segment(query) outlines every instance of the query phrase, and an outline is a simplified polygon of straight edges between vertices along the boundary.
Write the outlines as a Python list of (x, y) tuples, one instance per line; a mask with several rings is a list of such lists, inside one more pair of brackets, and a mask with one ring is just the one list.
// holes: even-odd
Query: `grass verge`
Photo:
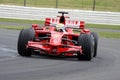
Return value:
[[(15, 19), (10, 19), (4, 18), (0, 18), (0, 22), (9, 22), (18, 23), (22, 23), (26, 24), (25, 23), (29, 24), (36, 23), (34, 24), (39, 24), (43, 25), (44, 23), (44, 21), (38, 20), (29, 20)], [(120, 25), (109, 25), (95, 24), (86, 24), (87, 28), (96, 28), (105, 29), (109, 29), (120, 30)], [(113, 38), (120, 39), (120, 32), (98, 32), (100, 37), (111, 38)], [(0, 23), (0, 28), (4, 28), (9, 29), (19, 30), (23, 28), (28, 28), (30, 27), (24, 26), (19, 26), (5, 25), (1, 25)]]
[[(30, 20), (16, 19), (12, 19), (4, 18), (0, 18), (0, 22), (10, 22), (17, 23), (21, 23), (34, 24), (32, 23), (37, 24), (39, 24), (43, 25), (44, 23), (44, 21), (38, 20)], [(86, 24), (86, 27), (89, 28), (93, 28), (106, 29), (111, 29), (120, 30), (120, 25), (111, 25), (97, 24)]]
[(92, 28), (105, 29), (109, 29), (120, 30), (120, 25), (110, 25), (98, 24), (86, 24), (87, 29), (88, 28)]
[(113, 38), (120, 39), (120, 32), (99, 32), (99, 36), (102, 37), (109, 38)]
[[(5, 0), (0, 0), (0, 4), (4, 4), (15, 5), (19, 5), (23, 6), (24, 5), (24, 1), (26, 1), (26, 6), (43, 7), (52, 7), (56, 8), (54, 7), (62, 8), (77, 9), (89, 10), (93, 10), (93, 4), (94, 0)], [(102, 11), (100, 10), (105, 11), (115, 11), (119, 12), (120, 10), (120, 4), (119, 6), (120, 2), (119, 0), (95, 0), (95, 4), (96, 2), (95, 6), (95, 10), (98, 10)], [(56, 5), (56, 1), (59, 3), (57, 4)]]
[(8, 29), (19, 30), (23, 29), (24, 28), (30, 28), (26, 26), (12, 26), (4, 25), (0, 25), (0, 28)]
[[(107, 38), (111, 38), (120, 39), (120, 32), (98, 32), (99, 36), (102, 37)], [(0, 25), (0, 28), (10, 29), (15, 30), (19, 30), (23, 28), (31, 28), (29, 27), (17, 26), (12, 27), (14, 26), (2, 25)]]
[(0, 22), (7, 22), (20, 23), (33, 24), (33, 23), (36, 24), (43, 24), (44, 22), (45, 21), (37, 20), (31, 20), (19, 19), (14, 19), (4, 18), (0, 18)]

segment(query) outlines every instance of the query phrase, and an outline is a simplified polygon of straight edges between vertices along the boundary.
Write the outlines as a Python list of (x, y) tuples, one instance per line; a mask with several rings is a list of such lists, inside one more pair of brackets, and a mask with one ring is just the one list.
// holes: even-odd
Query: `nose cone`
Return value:
[(62, 36), (61, 34), (53, 34), (51, 35), (50, 44), (56, 46), (57, 46), (61, 44), (61, 40)]

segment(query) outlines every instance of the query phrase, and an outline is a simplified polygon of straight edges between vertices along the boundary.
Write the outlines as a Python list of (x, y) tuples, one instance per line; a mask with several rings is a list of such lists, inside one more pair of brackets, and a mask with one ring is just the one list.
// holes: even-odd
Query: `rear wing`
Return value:
[[(65, 26), (74, 27), (79, 27), (80, 29), (84, 29), (85, 27), (85, 22), (83, 21), (70, 20), (65, 20)], [(59, 19), (50, 18), (46, 18), (45, 22), (45, 26), (51, 26), (51, 24), (59, 24)]]

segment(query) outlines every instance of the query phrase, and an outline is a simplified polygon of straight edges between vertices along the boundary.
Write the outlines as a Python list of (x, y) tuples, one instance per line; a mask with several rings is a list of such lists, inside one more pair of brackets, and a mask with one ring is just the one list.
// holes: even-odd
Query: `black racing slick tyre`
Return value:
[(97, 56), (97, 52), (98, 40), (98, 34), (95, 32), (91, 32), (92, 36), (93, 34), (94, 40), (94, 53), (93, 57), (96, 57)]
[(78, 39), (78, 45), (82, 47), (82, 52), (83, 54), (78, 53), (78, 60), (86, 60), (90, 61), (93, 57), (94, 50), (93, 45), (93, 40), (91, 35), (89, 34), (81, 34)]
[(35, 34), (33, 29), (31, 28), (29, 29), (22, 29), (19, 34), (17, 47), (18, 53), (19, 55), (27, 57), (31, 56), (32, 52), (31, 50), (33, 49), (30, 49), (26, 48), (26, 46), (28, 42), (28, 41), (32, 41), (34, 38)]

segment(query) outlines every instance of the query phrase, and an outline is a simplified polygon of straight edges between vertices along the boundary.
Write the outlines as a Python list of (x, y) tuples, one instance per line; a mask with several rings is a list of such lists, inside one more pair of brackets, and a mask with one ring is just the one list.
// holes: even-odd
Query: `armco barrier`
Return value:
[(40, 8), (30, 7), (16, 6), (4, 5), (0, 5), (0, 18), (8, 18), (23, 19), (38, 20), (43, 20), (47, 17), (51, 17), (55, 18), (58, 15), (60, 15), (56, 12), (61, 11), (65, 11), (69, 12), (70, 19), (79, 20), (79, 21), (82, 20), (86, 22), (87, 23), (102, 24), (107, 24), (120, 25), (120, 13), (116, 12), (107, 12), (93, 11), (89, 11), (77, 10), (63, 9), (47, 8)]

